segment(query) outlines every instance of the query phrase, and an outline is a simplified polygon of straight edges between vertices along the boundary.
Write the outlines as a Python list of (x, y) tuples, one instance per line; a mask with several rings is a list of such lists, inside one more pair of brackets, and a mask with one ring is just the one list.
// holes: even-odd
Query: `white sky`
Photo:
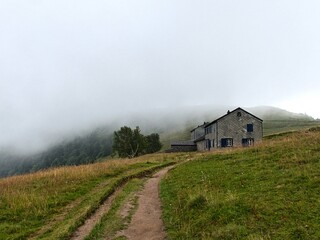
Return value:
[[(47, 132), (42, 136), (54, 135), (67, 130), (80, 128), (126, 112), (137, 112), (147, 109), (207, 104), (230, 105), (247, 107), (261, 105), (277, 106), (295, 112), (306, 113), (316, 118), (320, 118), (320, 42), (320, 1), (276, 0), (245, 0), (239, 1), (217, 0), (135, 0), (97, 0), (87, 1), (81, 0), (55, 1), (35, 0), (0, 0), (0, 145), (13, 141), (22, 136), (31, 136)], [(43, 137), (37, 141), (44, 141)]]

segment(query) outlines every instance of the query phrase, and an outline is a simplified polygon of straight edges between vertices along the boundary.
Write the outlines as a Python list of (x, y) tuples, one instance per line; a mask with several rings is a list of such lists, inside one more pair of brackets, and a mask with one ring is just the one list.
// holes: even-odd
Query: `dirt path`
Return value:
[(162, 211), (161, 210), (161, 204), (159, 194), (159, 185), (161, 178), (174, 166), (171, 166), (161, 170), (152, 176), (146, 183), (143, 190), (139, 193), (138, 208), (134, 215), (133, 214), (132, 220), (127, 229), (122, 231), (119, 235), (125, 236), (130, 240), (161, 240), (165, 239), (166, 235), (164, 228), (163, 222), (161, 218)]
[(70, 239), (73, 240), (81, 240), (85, 238), (92, 230), (106, 212), (108, 212), (110, 208), (113, 201), (118, 194), (122, 189), (124, 187), (120, 187), (109, 197), (106, 200), (96, 211), (94, 214), (87, 219), (86, 220), (83, 225), (78, 228), (76, 232), (73, 233)]

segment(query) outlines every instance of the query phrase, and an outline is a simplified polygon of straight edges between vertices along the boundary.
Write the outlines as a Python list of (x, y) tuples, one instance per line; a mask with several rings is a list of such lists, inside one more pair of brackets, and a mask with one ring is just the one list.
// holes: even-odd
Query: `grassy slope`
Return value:
[[(84, 218), (98, 206), (100, 202), (108, 196), (122, 179), (131, 174), (135, 174), (151, 168), (159, 166), (165, 162), (175, 161), (175, 155), (152, 155), (133, 160), (109, 161), (90, 165), (75, 167), (64, 167), (32, 174), (8, 178), (4, 179), (0, 179), (0, 239), (19, 239), (28, 236), (34, 236), (54, 239), (68, 235), (77, 226), (82, 222)], [(270, 125), (264, 128), (271, 133), (288, 130), (292, 130), (303, 127), (312, 126), (319, 123), (305, 121), (300, 123), (294, 119), (291, 125), (285, 120), (278, 120), (273, 122), (267, 121), (264, 122)], [(179, 131), (177, 134), (181, 139), (189, 137), (189, 131)], [(176, 133), (168, 134), (168, 139), (174, 139)], [(205, 156), (209, 159), (213, 157)]]
[(268, 120), (268, 119), (263, 122), (264, 137), (265, 136), (266, 136), (278, 133), (292, 131), (303, 130), (308, 129), (311, 127), (320, 126), (320, 122), (319, 121), (303, 119), (293, 119), (273, 120)]
[(65, 167), (42, 171), (37, 173), (0, 179), (0, 239), (24, 239), (28, 237), (35, 239), (64, 239), (83, 222), (86, 217), (99, 206), (100, 203), (113, 192), (115, 188), (131, 178), (147, 174), (155, 169), (171, 163), (179, 158), (179, 155), (170, 155), (170, 157), (157, 154), (144, 156), (134, 159), (107, 160), (109, 161), (94, 164), (74, 167)]
[(171, 172), (161, 185), (161, 197), (164, 205), (164, 219), (170, 239), (320, 239), (320, 174), (320, 132), (314, 131), (303, 132), (283, 134), (264, 141), (263, 145), (254, 148), (238, 149), (208, 154), (198, 154), (197, 160), (179, 166)]

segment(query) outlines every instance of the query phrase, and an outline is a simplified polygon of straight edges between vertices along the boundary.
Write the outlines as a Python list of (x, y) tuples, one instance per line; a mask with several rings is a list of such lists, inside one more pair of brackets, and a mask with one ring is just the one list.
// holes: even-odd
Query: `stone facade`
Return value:
[(205, 123), (191, 130), (191, 141), (180, 141), (171, 144), (171, 149), (168, 151), (174, 152), (201, 151), (208, 151), (220, 148), (228, 147), (251, 146), (262, 141), (263, 135), (263, 128), (262, 124), (263, 120), (246, 111), (241, 108), (237, 108), (223, 116), (209, 123)]
[[(240, 108), (237, 108), (216, 120), (210, 123), (205, 126), (205, 133), (203, 143), (205, 150), (212, 150), (216, 148), (225, 147), (251, 146), (257, 143), (262, 141), (263, 133), (262, 120), (248, 112)], [(202, 148), (197, 150), (203, 150)]]
[(200, 151), (205, 151), (206, 149), (206, 142), (204, 136), (202, 138), (195, 142), (197, 147), (197, 150)]

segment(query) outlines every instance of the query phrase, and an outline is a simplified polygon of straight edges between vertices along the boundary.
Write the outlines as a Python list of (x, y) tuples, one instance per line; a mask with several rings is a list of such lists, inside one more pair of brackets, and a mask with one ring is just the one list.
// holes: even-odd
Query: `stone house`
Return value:
[[(252, 146), (256, 143), (262, 141), (263, 133), (263, 128), (262, 124), (263, 120), (246, 111), (241, 108), (236, 108), (235, 110), (229, 111), (224, 115), (217, 119), (211, 122), (203, 124), (191, 130), (191, 141), (188, 141), (188, 145), (189, 147), (193, 141), (194, 145), (194, 149), (201, 151), (209, 151), (214, 149), (227, 147)], [(179, 147), (181, 149), (187, 149), (185, 145), (185, 148), (180, 144)], [(171, 149), (175, 149), (173, 145), (171, 145)]]
[(196, 143), (198, 151), (211, 150), (215, 148), (227, 147), (240, 146), (252, 146), (256, 143), (262, 141), (263, 133), (263, 129), (262, 124), (263, 120), (246, 111), (241, 108), (237, 108), (223, 116), (207, 124), (199, 126), (200, 129), (194, 129), (190, 132), (193, 137), (195, 131), (201, 131), (205, 133), (193, 141)]

